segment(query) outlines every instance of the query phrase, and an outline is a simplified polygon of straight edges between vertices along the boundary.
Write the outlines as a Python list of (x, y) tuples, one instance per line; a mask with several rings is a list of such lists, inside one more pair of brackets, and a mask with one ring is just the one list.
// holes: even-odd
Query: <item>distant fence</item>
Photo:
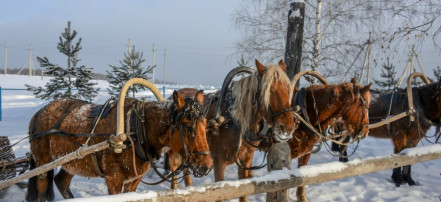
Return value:
[[(0, 121), (2, 121), (2, 90), (4, 94), (5, 91), (27, 91), (27, 89), (25, 88), (4, 88), (0, 87)], [(167, 86), (163, 86), (157, 89), (163, 88), (162, 89), (163, 93), (163, 97), (167, 98), (166, 97), (166, 91), (169, 90), (179, 90), (179, 89), (188, 87), (189, 86), (175, 87)], [(208, 87), (206, 88), (200, 88), (203, 90), (217, 90), (216, 88)], [(104, 92), (108, 93), (108, 90), (106, 89), (100, 89), (99, 92)], [(76, 89), (71, 89), (74, 91), (76, 91)], [(31, 93), (30, 91), (29, 93)]]

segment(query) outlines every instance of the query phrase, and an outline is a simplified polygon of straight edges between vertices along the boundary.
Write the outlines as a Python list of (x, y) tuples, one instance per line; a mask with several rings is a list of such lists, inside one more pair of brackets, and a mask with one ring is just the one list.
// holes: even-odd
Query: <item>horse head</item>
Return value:
[(271, 126), (275, 136), (273, 137), (278, 141), (285, 141), (291, 138), (295, 129), (297, 128), (297, 125), (292, 114), (293, 109), (291, 107), (292, 88), (291, 83), (285, 72), (286, 66), (282, 59), (277, 65), (269, 65), (266, 67), (263, 65), (256, 59), (256, 65), (260, 81), (260, 99), (261, 105), (258, 111)]
[(204, 94), (202, 90), (197, 92), (194, 98), (184, 98), (174, 90), (173, 96), (173, 103), (175, 108), (175, 112), (172, 118), (172, 124), (173, 124), (170, 141), (170, 149), (174, 152), (179, 153), (183, 158), (183, 165), (191, 169), (196, 177), (200, 177), (208, 174), (212, 166), (212, 162), (209, 151), (206, 135), (206, 120), (203, 113), (202, 107)]
[(348, 130), (352, 136), (352, 138), (362, 138), (366, 137), (369, 131), (369, 108), (371, 99), (371, 95), (369, 91), (371, 84), (364, 86), (357, 84), (355, 79), (352, 79), (350, 84), (346, 85), (351, 96), (346, 96), (349, 98), (344, 101), (344, 104), (346, 107), (342, 115), (344, 122), (344, 128)]

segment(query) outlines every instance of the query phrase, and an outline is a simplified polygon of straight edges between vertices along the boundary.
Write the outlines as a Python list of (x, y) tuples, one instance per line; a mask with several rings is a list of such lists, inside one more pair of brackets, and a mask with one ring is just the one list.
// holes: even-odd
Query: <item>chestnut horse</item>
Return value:
[[(376, 138), (382, 138), (391, 139), (394, 146), (394, 153), (396, 154), (407, 148), (411, 148), (416, 147), (419, 141), (426, 136), (428, 129), (432, 126), (436, 126), (438, 135), (441, 127), (441, 81), (419, 87), (412, 88), (414, 107), (417, 111), (415, 115), (416, 120), (412, 121), (407, 117), (376, 128), (370, 129), (369, 136)], [(390, 93), (373, 92), (373, 97), (371, 107), (369, 112), (370, 122), (375, 123), (387, 118), (388, 116), (392, 116), (408, 110), (408, 95), (406, 89), (400, 89), (394, 92)], [(411, 175), (411, 165), (400, 167), (394, 169), (391, 177), (394, 184), (398, 187), (402, 184), (406, 183), (411, 186), (416, 184)], [(344, 162), (348, 161), (345, 147), (338, 147), (333, 144), (333, 149), (342, 151), (343, 158), (339, 160)]]
[[(226, 166), (237, 162), (239, 154), (241, 160), (245, 162), (251, 162), (253, 157), (253, 152), (247, 153), (248, 156), (243, 156), (239, 150), (255, 150), (255, 148), (243, 143), (241, 136), (247, 131), (258, 133), (260, 123), (263, 119), (272, 126), (275, 138), (280, 139), (291, 136), (296, 127), (292, 113), (291, 104), (292, 87), (289, 79), (286, 75), (285, 70), (286, 66), (282, 60), (276, 65), (268, 65), (266, 67), (256, 60), (257, 71), (248, 76), (241, 79), (232, 84), (232, 90), (227, 93), (226, 101), (222, 102), (221, 107), (221, 114), (227, 119), (226, 123), (216, 126), (207, 126), (207, 136), (210, 147), (210, 152), (213, 159), (215, 181), (223, 181), (225, 172)], [(218, 93), (212, 94), (205, 95), (204, 109), (207, 120), (211, 120), (215, 118), (215, 108), (219, 101)], [(252, 177), (252, 170), (239, 168), (238, 172), (240, 179)], [(180, 164), (179, 157), (172, 152), (170, 155), (170, 159), (172, 170)], [(181, 89), (179, 92), (187, 96), (193, 96), (197, 89)], [(191, 185), (191, 178), (186, 177), (186, 186)], [(217, 134), (211, 134), (214, 130), (218, 130)], [(172, 188), (178, 187), (177, 186), (172, 184)], [(246, 200), (246, 198), (241, 198), (241, 200)]]
[[(305, 123), (301, 122), (300, 127), (296, 130), (292, 139), (287, 141), (291, 149), (291, 159), (298, 158), (298, 168), (307, 165), (312, 152), (313, 146), (321, 140), (325, 136), (324, 132), (328, 125), (333, 125), (335, 121), (342, 121), (347, 132), (351, 134), (355, 138), (363, 138), (367, 135), (369, 122), (368, 112), (370, 103), (370, 84), (364, 87), (356, 83), (354, 79), (350, 82), (334, 85), (314, 85), (297, 91), (292, 104), (301, 106), (301, 116), (308, 124), (314, 127), (316, 132), (307, 127)], [(305, 187), (302, 186), (297, 188), (296, 196), (298, 201), (307, 201)]]
[[(135, 142), (131, 144), (127, 141), (127, 148), (121, 153), (115, 153), (109, 149), (101, 151), (95, 153), (99, 171), (95, 168), (92, 155), (64, 164), (54, 180), (63, 198), (73, 198), (69, 186), (74, 174), (86, 177), (100, 177), (100, 173), (106, 182), (109, 194), (115, 194), (135, 191), (143, 175), (150, 166), (150, 160), (146, 159), (136, 150), (136, 155), (131, 149), (140, 145), (147, 149), (139, 151), (154, 157), (152, 161), (158, 158), (165, 148), (184, 156), (186, 160), (185, 164), (196, 174), (200, 176), (208, 174), (212, 164), (206, 137), (206, 120), (202, 115), (203, 92), (196, 93), (195, 99), (184, 98), (175, 91), (172, 102), (144, 101), (139, 101), (135, 99), (126, 99), (124, 112), (128, 115), (134, 113), (138, 118), (136, 134), (143, 129), (141, 136), (134, 134)], [(86, 136), (94, 126), (93, 119), (88, 117), (94, 105), (81, 100), (69, 99), (59, 99), (51, 102), (34, 115), (30, 122), (29, 128), (31, 152), (31, 169), (44, 165), (59, 157), (77, 150), (82, 146), (91, 142), (97, 143), (107, 140), (107, 135), (116, 132), (116, 107), (112, 106), (108, 115), (98, 121), (94, 130), (95, 136), (91, 136), (90, 142)], [(30, 179), (27, 197), (27, 201), (36, 201), (53, 200), (53, 170)], [(126, 123), (127, 133), (131, 133), (132, 124)], [(140, 110), (130, 110), (136, 108)]]

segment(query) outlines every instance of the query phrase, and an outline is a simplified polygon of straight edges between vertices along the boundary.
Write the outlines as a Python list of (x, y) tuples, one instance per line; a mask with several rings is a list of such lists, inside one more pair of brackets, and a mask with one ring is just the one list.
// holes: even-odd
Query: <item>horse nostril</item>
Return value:
[(202, 174), (206, 174), (207, 170), (208, 172), (208, 167), (204, 166), (202, 166), (198, 169), (200, 169), (200, 173)]
[(285, 133), (284, 127), (281, 125), (280, 124), (280, 129), (282, 133)]

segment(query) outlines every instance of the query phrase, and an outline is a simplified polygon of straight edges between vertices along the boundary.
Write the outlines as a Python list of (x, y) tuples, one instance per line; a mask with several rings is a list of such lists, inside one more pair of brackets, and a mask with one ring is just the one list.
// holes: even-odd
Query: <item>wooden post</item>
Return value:
[(286, 72), (289, 78), (292, 79), (294, 75), (300, 72), (301, 68), (302, 47), (303, 37), (304, 18), (305, 10), (305, 6), (304, 2), (291, 2), (290, 5), (290, 9), (288, 15), (288, 26), (286, 46), (285, 54)]
[[(291, 170), (291, 151), (288, 143), (286, 142), (279, 142), (281, 143), (276, 143), (272, 145), (268, 152), (268, 171), (276, 170), (280, 170), (285, 167)], [(289, 194), (288, 189), (287, 189), (275, 192), (268, 192), (266, 196), (266, 201), (269, 202), (289, 201)]]
[[(296, 74), (300, 72), (301, 68), (302, 49), (303, 39), (304, 16), (305, 12), (305, 6), (304, 2), (290, 2), (290, 9), (288, 15), (288, 26), (286, 46), (285, 55), (286, 70), (287, 76), (292, 80)], [(272, 145), (268, 154), (268, 171), (277, 170), (281, 170), (285, 167), (286, 168), (291, 169), (291, 151), (289, 146), (285, 141), (280, 143), (276, 143)], [(275, 192), (268, 192), (267, 195), (266, 201), (289, 201), (288, 189)]]

